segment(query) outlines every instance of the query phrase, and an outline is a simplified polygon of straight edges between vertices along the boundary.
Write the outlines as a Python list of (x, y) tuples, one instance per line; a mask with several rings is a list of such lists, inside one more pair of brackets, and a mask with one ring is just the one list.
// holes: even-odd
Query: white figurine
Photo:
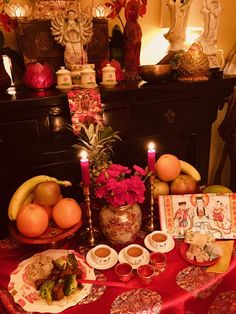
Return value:
[(65, 47), (64, 57), (64, 61), (67, 68), (71, 70), (73, 65), (87, 64), (88, 60), (87, 53), (83, 47), (91, 41), (93, 34), (93, 28), (91, 12), (81, 9), (80, 6), (77, 8), (71, 6), (65, 12), (61, 12), (52, 19), (51, 24), (51, 31), (54, 38), (57, 42)]
[[(196, 40), (198, 41), (202, 44), (204, 52), (208, 55), (209, 60), (210, 64), (210, 68), (217, 67), (221, 67), (223, 66), (223, 62), (224, 61), (220, 61), (221, 64), (219, 64), (219, 51), (217, 51), (217, 40), (220, 18), (222, 8), (220, 0), (203, 0), (203, 6), (201, 10), (201, 11), (203, 15), (203, 20), (204, 26), (203, 31), (199, 38)], [(221, 55), (221, 60), (222, 60), (223, 57)]]
[(184, 50), (185, 44), (186, 34), (186, 30), (189, 13), (191, 5), (193, 0), (168, 0), (167, 5), (169, 10), (170, 18), (170, 28), (169, 30), (164, 36), (169, 42), (170, 43), (168, 51), (175, 51)]

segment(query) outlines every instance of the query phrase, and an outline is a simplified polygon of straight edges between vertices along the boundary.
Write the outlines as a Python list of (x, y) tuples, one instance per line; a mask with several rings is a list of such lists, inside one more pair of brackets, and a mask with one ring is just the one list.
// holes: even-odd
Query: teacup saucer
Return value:
[(105, 265), (101, 265), (95, 262), (92, 256), (92, 249), (88, 252), (86, 256), (86, 260), (89, 265), (95, 269), (103, 270), (108, 269), (114, 266), (118, 261), (118, 255), (116, 251), (110, 247), (111, 253), (111, 257), (110, 261), (106, 264)]
[(120, 263), (129, 263), (132, 267), (133, 269), (137, 269), (140, 265), (147, 264), (148, 264), (150, 259), (150, 255), (148, 251), (144, 248), (143, 247), (144, 253), (144, 257), (142, 261), (138, 264), (130, 264), (127, 260), (125, 254), (125, 248), (123, 249), (119, 252), (119, 254), (118, 258)]
[(151, 251), (156, 252), (166, 253), (170, 251), (174, 248), (175, 244), (175, 242), (173, 238), (169, 235), (168, 234), (167, 246), (163, 248), (155, 248), (151, 245), (150, 240), (150, 234), (149, 234), (145, 237), (144, 242), (145, 246)]

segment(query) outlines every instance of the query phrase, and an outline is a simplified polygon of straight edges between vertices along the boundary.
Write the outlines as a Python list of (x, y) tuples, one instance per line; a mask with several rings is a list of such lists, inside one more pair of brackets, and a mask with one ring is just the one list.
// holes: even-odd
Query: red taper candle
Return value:
[(148, 171), (152, 171), (154, 174), (155, 170), (156, 154), (156, 150), (154, 148), (154, 143), (150, 143), (148, 146)]
[(89, 164), (89, 160), (88, 160), (86, 151), (82, 151), (81, 154), (80, 164), (81, 166), (81, 173), (82, 177), (83, 187), (89, 187), (90, 183), (90, 179)]

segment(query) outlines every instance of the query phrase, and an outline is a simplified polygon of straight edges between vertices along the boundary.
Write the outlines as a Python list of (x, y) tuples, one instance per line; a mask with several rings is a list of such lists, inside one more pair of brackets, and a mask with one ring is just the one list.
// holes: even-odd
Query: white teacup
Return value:
[(155, 231), (151, 233), (149, 237), (150, 237), (150, 244), (151, 244), (153, 248), (160, 249), (162, 249), (166, 247), (168, 242), (168, 234), (162, 231)]
[(101, 245), (96, 246), (92, 251), (92, 255), (95, 262), (96, 263), (100, 265), (104, 265), (108, 263), (110, 261), (111, 257), (111, 248), (109, 246), (101, 244)]
[(141, 245), (131, 244), (125, 248), (125, 256), (128, 263), (133, 264), (138, 264), (143, 261), (144, 255), (144, 251)]

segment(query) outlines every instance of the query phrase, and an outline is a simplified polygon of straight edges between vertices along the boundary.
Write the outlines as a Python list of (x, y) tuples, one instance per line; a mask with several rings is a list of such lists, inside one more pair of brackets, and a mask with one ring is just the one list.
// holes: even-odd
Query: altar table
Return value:
[[(103, 289), (104, 293), (97, 297), (97, 300), (87, 304), (80, 304), (69, 308), (60, 313), (67, 314), (108, 314), (115, 299), (124, 292), (134, 288), (143, 288), (156, 291), (160, 296), (160, 301), (161, 305), (160, 314), (215, 314), (219, 313), (224, 314), (231, 314), (236, 313), (236, 252), (234, 248), (230, 265), (227, 273), (218, 274), (205, 272), (206, 267), (198, 267), (190, 264), (184, 260), (180, 253), (181, 240), (175, 240), (175, 248), (170, 252), (166, 253), (167, 259), (167, 266), (165, 271), (160, 274), (147, 286), (143, 285), (139, 280), (136, 275), (127, 283), (127, 288), (113, 287), (109, 286)], [(27, 246), (18, 243), (10, 237), (0, 241), (0, 313), (3, 314), (15, 313), (13, 314), (26, 313), (22, 309), (13, 302), (11, 297), (7, 292), (10, 274), (17, 266), (21, 261), (29, 257), (39, 251), (43, 251), (41, 247)], [(74, 249), (85, 254), (89, 250), (79, 244), (79, 237), (76, 235), (66, 241), (61, 248), (70, 249)], [(106, 270), (99, 270), (98, 274), (103, 274), (108, 281), (118, 281), (113, 268)], [(136, 242), (144, 246), (143, 242), (145, 234), (141, 232)], [(158, 313), (160, 312), (147, 311), (141, 314)]]

